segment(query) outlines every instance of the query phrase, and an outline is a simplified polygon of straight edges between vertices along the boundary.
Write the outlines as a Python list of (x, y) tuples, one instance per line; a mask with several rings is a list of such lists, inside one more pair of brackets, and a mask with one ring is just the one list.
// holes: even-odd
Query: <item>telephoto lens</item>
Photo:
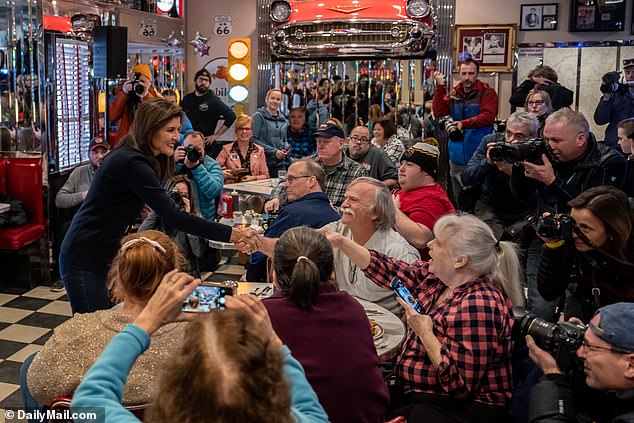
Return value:
[(189, 161), (193, 163), (193, 162), (197, 162), (202, 156), (202, 155), (197, 148), (193, 145), (188, 145), (185, 149), (186, 156)]

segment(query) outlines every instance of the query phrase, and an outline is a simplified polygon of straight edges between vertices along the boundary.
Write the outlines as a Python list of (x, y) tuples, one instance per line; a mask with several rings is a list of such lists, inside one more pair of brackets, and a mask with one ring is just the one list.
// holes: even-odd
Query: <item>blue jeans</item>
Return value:
[(60, 274), (68, 295), (71, 307), (73, 313), (87, 313), (110, 308), (109, 294), (107, 288), (107, 279), (106, 275), (92, 272), (78, 268), (70, 263), (70, 261), (62, 255), (60, 255), (59, 262)]
[(552, 301), (545, 300), (540, 294), (538, 290), (538, 273), (543, 241), (536, 237), (528, 247), (526, 263), (526, 274), (528, 290), (528, 301), (527, 308), (529, 312), (541, 318), (554, 323), (556, 320), (555, 312), (559, 302), (559, 299)]
[[(45, 411), (48, 407), (41, 404), (33, 397), (28, 388), (27, 379), (28, 370), (37, 352), (28, 357), (23, 363), (20, 369), (20, 388), (22, 395), (23, 399), (24, 407), (27, 412), (33, 414), (36, 410), (40, 410)], [(38, 420), (29, 420), (30, 423), (38, 422)]]

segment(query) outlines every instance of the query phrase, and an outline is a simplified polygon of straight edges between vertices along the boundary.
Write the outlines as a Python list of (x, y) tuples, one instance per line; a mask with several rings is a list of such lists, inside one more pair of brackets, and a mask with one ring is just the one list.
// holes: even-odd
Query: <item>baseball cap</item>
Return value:
[(102, 147), (106, 149), (106, 150), (110, 150), (110, 146), (109, 143), (102, 138), (100, 137), (95, 137), (91, 139), (89, 146), (89, 151), (94, 151), (92, 150), (98, 147)]
[(333, 123), (325, 123), (320, 125), (316, 131), (314, 135), (327, 138), (338, 137), (343, 139), (345, 136), (342, 128), (337, 125)]
[(605, 306), (599, 309), (597, 313), (600, 315), (599, 323), (597, 326), (590, 324), (589, 326), (593, 333), (600, 338), (623, 352), (630, 352), (634, 353), (634, 331), (631, 330), (634, 325), (634, 303), (621, 302)]
[(132, 69), (131, 74), (133, 75), (137, 73), (141, 74), (147, 78), (151, 81), (152, 79), (152, 75), (149, 66), (146, 64), (136, 64)]
[(203, 68), (203, 69), (198, 70), (195, 75), (194, 80), (198, 79), (198, 77), (202, 76), (207, 77), (211, 82), (212, 78), (212, 77), (210, 73), (207, 69)]
[(418, 142), (409, 148), (403, 155), (401, 160), (409, 161), (418, 165), (423, 170), (431, 176), (435, 178), (438, 172), (438, 158), (440, 153), (435, 139), (431, 138), (427, 138), (424, 142)]

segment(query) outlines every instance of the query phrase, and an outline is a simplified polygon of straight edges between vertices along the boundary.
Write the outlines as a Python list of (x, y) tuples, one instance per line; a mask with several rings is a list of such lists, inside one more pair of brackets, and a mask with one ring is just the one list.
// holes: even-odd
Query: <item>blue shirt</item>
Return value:
[[(332, 206), (327, 195), (323, 192), (314, 192), (306, 195), (282, 208), (277, 218), (263, 235), (270, 238), (278, 238), (287, 230), (295, 227), (304, 226), (315, 228), (320, 228), (331, 222), (338, 221), (341, 217)], [(250, 262), (247, 269), (247, 280), (254, 281), (265, 280), (266, 274), (266, 256), (262, 253), (258, 252), (251, 255)]]

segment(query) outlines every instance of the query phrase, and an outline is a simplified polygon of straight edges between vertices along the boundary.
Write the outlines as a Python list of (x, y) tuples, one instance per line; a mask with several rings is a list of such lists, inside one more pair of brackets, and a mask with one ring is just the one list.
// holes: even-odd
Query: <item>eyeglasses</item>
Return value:
[(239, 127), (241, 128), (236, 128), (236, 130), (241, 131), (249, 131), (253, 129), (250, 127)]
[(366, 137), (352, 136), (351, 135), (350, 140), (351, 142), (358, 143), (369, 143), (370, 141), (370, 139)]
[(297, 176), (287, 175), (286, 178), (286, 180), (289, 184), (292, 183), (297, 180), (303, 178), (308, 178), (312, 177), (312, 175), (308, 176), (310, 175)]
[(623, 65), (623, 68), (630, 66), (634, 66), (634, 59), (626, 59), (622, 61)]
[(534, 101), (529, 101), (528, 100), (527, 105), (541, 105), (545, 103), (545, 101), (543, 100), (538, 100)]
[(601, 350), (608, 351), (618, 354), (632, 354), (633, 352), (621, 348), (615, 347), (605, 347), (593, 345), (591, 344), (584, 338), (582, 342), (582, 347), (587, 349), (591, 351), (597, 351)]

